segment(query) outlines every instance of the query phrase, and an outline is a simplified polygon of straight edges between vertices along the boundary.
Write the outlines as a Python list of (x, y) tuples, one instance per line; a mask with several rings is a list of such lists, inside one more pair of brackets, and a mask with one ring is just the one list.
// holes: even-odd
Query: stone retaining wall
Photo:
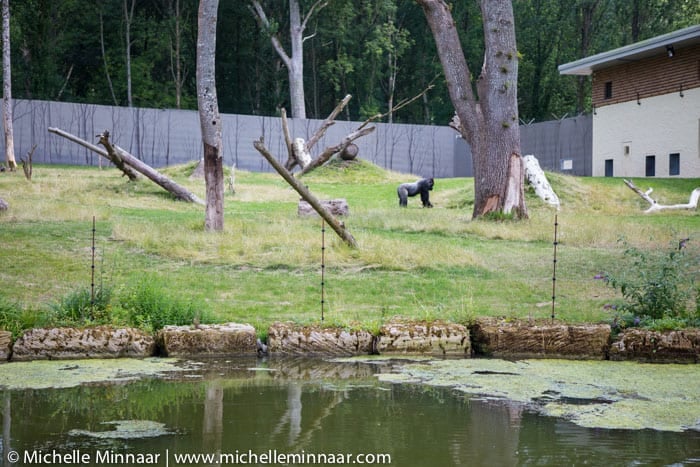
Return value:
[[(568, 325), (560, 323), (512, 321), (484, 318), (467, 327), (454, 323), (393, 320), (383, 325), (377, 335), (366, 330), (352, 330), (314, 326), (302, 326), (291, 323), (275, 323), (269, 328), (267, 350), (270, 354), (340, 356), (379, 354), (417, 354), (454, 357), (485, 356), (504, 358), (549, 358), (635, 360), (655, 362), (700, 363), (700, 329), (660, 332), (632, 328), (612, 339), (610, 326), (604, 324)], [(253, 355), (258, 351), (255, 329), (250, 325), (229, 323), (217, 325), (187, 326), (166, 326), (155, 337), (137, 329), (101, 327), (80, 329), (72, 328), (41, 328), (28, 330), (12, 344), (10, 332), (0, 331), (0, 361), (15, 360), (144, 357), (158, 354), (179, 357), (199, 357)]]
[(155, 343), (153, 336), (140, 330), (131, 328), (114, 328), (100, 327), (79, 329), (75, 328), (40, 328), (30, 329), (17, 339), (12, 348), (12, 361), (18, 361), (56, 359), (107, 358), (134, 357), (144, 357), (154, 355)]

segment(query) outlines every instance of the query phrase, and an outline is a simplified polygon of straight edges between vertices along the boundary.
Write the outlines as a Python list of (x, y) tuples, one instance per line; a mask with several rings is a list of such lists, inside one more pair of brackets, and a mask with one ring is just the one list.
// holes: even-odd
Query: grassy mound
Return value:
[[(225, 194), (225, 232), (216, 235), (203, 232), (203, 208), (176, 200), (150, 181), (127, 182), (116, 170), (78, 167), (37, 166), (31, 183), (18, 174), (0, 174), (0, 196), (10, 204), (10, 210), (0, 214), (0, 281), (0, 315), (17, 317), (0, 327), (24, 327), (57, 320), (55, 313), (67, 296), (91, 288), (92, 218), (96, 219), (96, 284), (110, 288), (109, 301), (99, 313), (83, 311), (83, 321), (158, 323), (160, 318), (139, 310), (132, 299), (142, 283), (152, 284), (149, 297), (157, 311), (161, 299), (169, 315), (181, 320), (197, 319), (248, 322), (263, 330), (275, 319), (311, 323), (320, 320), (321, 220), (296, 216), (298, 196), (277, 174), (236, 171), (236, 194)], [(529, 220), (517, 222), (471, 221), (472, 179), (438, 179), (431, 197), (435, 209), (421, 209), (419, 199), (411, 198), (407, 209), (398, 208), (396, 185), (417, 177), (386, 171), (369, 162), (334, 162), (303, 177), (303, 181), (320, 199), (347, 198), (351, 214), (344, 222), (359, 244), (358, 250), (349, 249), (328, 229), (325, 234), (326, 280), (326, 322), (344, 325), (359, 322), (374, 326), (395, 315), (425, 319), (441, 318), (465, 321), (481, 315), (521, 318), (548, 318), (551, 312), (554, 211), (528, 192)], [(696, 257), (700, 251), (700, 218), (695, 210), (644, 215), (645, 204), (618, 179), (578, 178), (550, 173), (550, 181), (560, 197), (556, 317), (571, 322), (613, 320), (618, 294), (593, 277), (622, 264), (623, 250), (619, 238), (638, 248), (652, 251), (689, 236), (688, 252)], [(661, 203), (687, 202), (690, 191), (700, 184), (700, 180), (637, 180), (638, 187), (652, 186)], [(204, 198), (204, 181), (188, 178), (195, 164), (166, 169), (168, 175)]]

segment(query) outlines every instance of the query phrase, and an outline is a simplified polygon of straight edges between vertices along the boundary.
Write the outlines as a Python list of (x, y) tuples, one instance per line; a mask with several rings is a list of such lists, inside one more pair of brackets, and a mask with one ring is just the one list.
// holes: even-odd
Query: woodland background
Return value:
[[(196, 109), (195, 72), (197, 0), (15, 0), (11, 2), (13, 98), (34, 99), (139, 107)], [(354, 96), (341, 119), (361, 120), (387, 109), (389, 100), (397, 101), (416, 95), (432, 83), (436, 86), (421, 99), (393, 115), (393, 122), (445, 125), (453, 115), (435, 45), (421, 8), (412, 0), (329, 0), (328, 5), (313, 16), (305, 32), (304, 59), (307, 118), (324, 118), (347, 93)], [(558, 75), (558, 65), (700, 22), (700, 4), (693, 0), (514, 0), (519, 60), (519, 109), (521, 122), (550, 120), (587, 111), (590, 106), (589, 79)], [(219, 6), (216, 69), (220, 112), (250, 115), (273, 115), (288, 105), (288, 72), (271, 46), (269, 33), (259, 27), (247, 1), (225, 1)], [(480, 70), (483, 50), (483, 36), (478, 1), (462, 0), (453, 2), (453, 12), (471, 70)], [(288, 1), (261, 1), (283, 45), (288, 42)], [(314, 1), (300, 0), (303, 15)]]

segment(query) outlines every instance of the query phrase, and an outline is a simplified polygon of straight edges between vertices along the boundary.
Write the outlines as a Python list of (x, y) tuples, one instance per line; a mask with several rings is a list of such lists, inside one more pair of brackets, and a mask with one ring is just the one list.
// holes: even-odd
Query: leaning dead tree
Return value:
[(262, 136), (261, 139), (253, 143), (255, 148), (296, 191), (304, 200), (308, 202), (331, 227), (345, 243), (354, 248), (358, 246), (354, 238), (346, 228), (343, 223), (339, 222), (305, 186), (299, 181), (283, 166), (276, 159), (265, 146)]
[(322, 123), (307, 142), (302, 138), (293, 139), (290, 133), (285, 108), (281, 109), (282, 128), (288, 153), (288, 158), (284, 166), (290, 172), (298, 165), (301, 169), (296, 176), (301, 176), (323, 165), (336, 154), (343, 159), (348, 160), (354, 159), (359, 151), (358, 147), (352, 142), (373, 132), (376, 127), (367, 125), (397, 111), (421, 97), (433, 87), (432, 83), (418, 95), (400, 102), (389, 112), (372, 116), (359, 125), (355, 130), (348, 134), (336, 145), (327, 147), (314, 159), (311, 155), (311, 151), (326, 132), (329, 127), (335, 124), (335, 119), (348, 104), (352, 96), (347, 94), (343, 99)]
[(49, 128), (48, 131), (68, 139), (79, 144), (84, 147), (93, 151), (109, 160), (117, 166), (131, 180), (136, 180), (138, 177), (137, 172), (142, 174), (161, 187), (172, 194), (178, 199), (189, 202), (204, 205), (204, 201), (188, 190), (154, 169), (126, 151), (118, 146), (113, 144), (109, 139), (110, 133), (105, 130), (102, 134), (98, 135), (99, 141), (106, 149), (106, 151), (78, 137), (57, 128)]
[(690, 195), (689, 202), (685, 204), (665, 205), (660, 204), (650, 196), (654, 189), (650, 188), (645, 192), (642, 192), (631, 180), (623, 179), (624, 183), (632, 190), (636, 193), (643, 199), (649, 203), (650, 207), (643, 212), (648, 213), (664, 210), (696, 209), (700, 200), (700, 187), (693, 190)]

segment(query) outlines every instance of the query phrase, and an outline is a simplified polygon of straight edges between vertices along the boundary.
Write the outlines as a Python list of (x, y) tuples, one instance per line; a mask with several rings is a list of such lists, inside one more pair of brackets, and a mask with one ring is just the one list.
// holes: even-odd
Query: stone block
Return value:
[(468, 357), (471, 353), (470, 332), (464, 325), (438, 321), (430, 322), (393, 321), (381, 326), (377, 349), (380, 354), (426, 354), (431, 355)]
[(215, 357), (241, 355), (256, 355), (256, 329), (248, 324), (226, 323), (224, 324), (177, 326), (165, 326), (158, 334), (158, 343), (163, 354), (172, 357)]

